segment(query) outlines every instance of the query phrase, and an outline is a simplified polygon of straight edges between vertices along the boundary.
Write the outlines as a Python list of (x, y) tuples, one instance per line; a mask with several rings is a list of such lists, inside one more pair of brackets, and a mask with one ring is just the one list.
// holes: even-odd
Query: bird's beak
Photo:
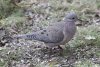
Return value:
[(83, 21), (82, 20), (78, 18), (79, 21)]

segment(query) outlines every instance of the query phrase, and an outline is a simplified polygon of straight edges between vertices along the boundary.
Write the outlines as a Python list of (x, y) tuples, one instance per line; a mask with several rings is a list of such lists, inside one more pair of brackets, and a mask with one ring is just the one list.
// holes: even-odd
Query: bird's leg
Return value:
[(62, 50), (64, 49), (59, 45), (58, 48)]
[(48, 48), (47, 46), (47, 50), (48, 49), (46, 53), (52, 53), (52, 48)]
[(52, 52), (52, 48), (49, 48), (50, 52), (51, 54)]

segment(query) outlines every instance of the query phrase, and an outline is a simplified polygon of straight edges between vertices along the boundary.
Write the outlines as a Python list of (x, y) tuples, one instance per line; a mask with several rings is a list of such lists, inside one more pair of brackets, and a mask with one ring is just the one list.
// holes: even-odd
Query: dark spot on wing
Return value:
[(52, 26), (51, 24), (50, 26)]
[(48, 34), (47, 35), (48, 37)]
[(36, 35), (32, 34), (34, 35), (25, 35), (29, 38), (34, 38), (32, 39), (36, 38)]
[(42, 30), (45, 32), (46, 32), (46, 30)]
[(44, 32), (41, 32), (41, 34), (44, 34)]
[(28, 37), (30, 37), (30, 35), (25, 35)]

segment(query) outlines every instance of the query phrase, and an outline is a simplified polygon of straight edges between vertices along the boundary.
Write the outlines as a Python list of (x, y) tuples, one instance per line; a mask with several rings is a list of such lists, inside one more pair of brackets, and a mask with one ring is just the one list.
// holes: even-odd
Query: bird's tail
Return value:
[(10, 41), (21, 38), (25, 39), (29, 39), (31, 38), (27, 37), (27, 35), (19, 35), (15, 36), (7, 36), (3, 39), (7, 39), (5, 40)]
[(7, 36), (3, 36), (3, 40), (10, 41), (11, 41), (15, 39), (15, 37)]
[(7, 37), (8, 40), (12, 40), (21, 38), (31, 40), (35, 40), (40, 39), (36, 37), (38, 36), (34, 33), (35, 34), (31, 33), (27, 33), (29, 34), (18, 35), (10, 37)]
[(32, 38), (28, 37), (28, 35), (19, 35), (14, 38), (21, 38), (26, 39), (30, 39)]

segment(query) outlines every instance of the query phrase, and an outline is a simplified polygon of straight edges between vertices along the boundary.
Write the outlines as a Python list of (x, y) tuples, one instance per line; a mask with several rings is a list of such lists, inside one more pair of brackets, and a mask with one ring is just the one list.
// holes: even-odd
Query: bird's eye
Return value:
[(71, 19), (76, 19), (74, 17)]

